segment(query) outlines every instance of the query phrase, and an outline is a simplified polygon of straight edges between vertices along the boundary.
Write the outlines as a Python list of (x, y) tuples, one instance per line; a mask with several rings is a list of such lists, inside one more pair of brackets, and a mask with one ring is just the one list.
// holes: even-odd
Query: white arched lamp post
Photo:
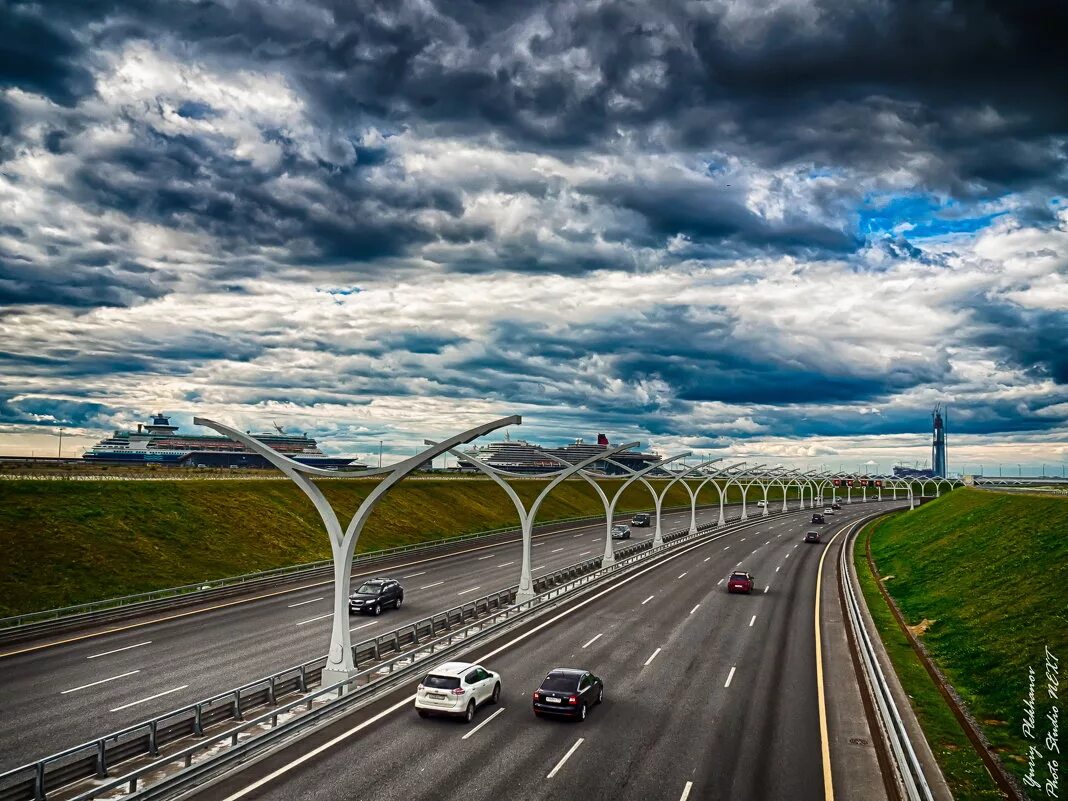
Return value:
[[(606, 520), (606, 540), (602, 566), (607, 566), (615, 564), (615, 558), (611, 535), (613, 525), (615, 506), (621, 496), (628, 486), (637, 480), (641, 480), (653, 496), (655, 504), (656, 494), (644, 476), (648, 473), (670, 462), (687, 457), (691, 454), (687, 452), (655, 462), (638, 471), (632, 469), (612, 459), (604, 459), (624, 470), (631, 475), (619, 488), (610, 500), (607, 495), (586, 470), (579, 471), (579, 475), (591, 485), (600, 497), (605, 508)], [(547, 454), (550, 458), (563, 464), (571, 464), (564, 460), (551, 454)]]
[(655, 549), (663, 546), (663, 538), (661, 522), (661, 515), (662, 503), (668, 492), (673, 484), (688, 476), (697, 470), (717, 461), (719, 459), (709, 462), (701, 463), (685, 470), (679, 473), (672, 478), (658, 495), (654, 491), (654, 497), (656, 509), (656, 527), (652, 547)]
[(537, 478), (548, 477), (544, 474), (534, 476), (512, 473), (494, 468), (469, 454), (465, 454), (450, 447), (448, 451), (458, 458), (473, 464), (502, 488), (513, 502), (520, 520), (523, 554), (516, 603), (523, 603), (531, 600), (535, 597), (531, 567), (531, 540), (532, 530), (538, 509), (549, 492), (565, 479), (594, 463), (621, 451), (637, 447), (639, 443), (633, 442), (622, 445), (611, 447), (591, 457), (552, 474), (553, 478), (535, 499), (528, 511), (516, 492), (501, 476), (507, 476), (517, 478)]
[[(348, 680), (355, 672), (350, 633), (348, 600), (354, 551), (368, 517), (382, 497), (402, 479), (428, 461), (458, 445), (464, 444), (499, 428), (521, 423), (521, 416), (509, 416), (471, 429), (442, 442), (406, 460), (388, 467), (354, 471), (329, 470), (305, 465), (279, 453), (245, 433), (211, 420), (195, 417), (194, 424), (208, 427), (240, 443), (250, 450), (262, 456), (298, 485), (312, 502), (322, 519), (330, 541), (334, 572), (334, 600), (330, 647), (322, 677), (322, 687)], [(346, 529), (342, 531), (337, 515), (319, 488), (310, 480), (309, 476), (337, 478), (383, 476), (381, 480), (361, 503)]]
[[(661, 503), (667, 491), (674, 482), (686, 478), (690, 474), (713, 464), (722, 458), (717, 458), (693, 466), (681, 472), (665, 487), (664, 492), (660, 497)], [(689, 531), (692, 535), (697, 533), (695, 510), (696, 506), (696, 496), (684, 479), (681, 484), (686, 490), (691, 499), (691, 522)], [(642, 476), (641, 481), (645, 484), (654, 498), (655, 503), (657, 500), (657, 495), (654, 489), (647, 479)], [(664, 463), (692, 455), (688, 452), (676, 456), (664, 461)], [(657, 532), (660, 532), (660, 505), (657, 503)], [(613, 462), (624, 469), (629, 469), (617, 462)], [(656, 538), (654, 534), (654, 547), (658, 547)], [(698, 486), (698, 491), (707, 481)]]

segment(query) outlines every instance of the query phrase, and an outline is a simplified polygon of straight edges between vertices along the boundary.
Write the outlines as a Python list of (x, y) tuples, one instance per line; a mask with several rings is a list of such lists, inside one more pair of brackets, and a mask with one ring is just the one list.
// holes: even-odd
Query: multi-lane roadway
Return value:
[[(834, 798), (876, 801), (886, 795), (841, 631), (827, 632), (817, 663), (817, 621), (841, 618), (834, 607), (834, 560), (848, 522), (873, 512), (873, 504), (855, 505), (828, 519), (822, 544), (804, 544), (807, 512), (761, 521), (748, 529), (678, 547), (669, 558), (651, 564), (561, 608), (552, 617), (476, 650), (469, 658), (503, 674), (504, 690), (499, 705), (481, 708), (471, 724), (418, 717), (412, 707), (414, 682), (201, 792), (200, 797), (228, 801), (247, 799), (335, 801), (437, 799), (492, 801), (499, 799), (701, 799), (823, 801), (829, 797), (825, 771), (836, 777)], [(605, 699), (582, 724), (533, 718), (530, 694), (553, 666), (589, 668), (606, 681)], [(727, 595), (724, 578), (738, 566), (756, 575), (757, 587), (752, 595)], [(821, 709), (829, 708), (827, 727), (820, 727)], [(820, 681), (828, 700), (821, 706)]]
[[(193, 609), (180, 609), (141, 620), (130, 620), (99, 631), (69, 634), (52, 641), (20, 643), (0, 650), (4, 679), (0, 684), (0, 701), (7, 724), (0, 729), (0, 772), (325, 654), (329, 637), (331, 583), (316, 580)], [(406, 591), (403, 609), (376, 617), (355, 617), (351, 619), (354, 643), (516, 583), (522, 551), (516, 535), (466, 543), (448, 552), (417, 552), (380, 564), (355, 568), (355, 578), (384, 574), (401, 579)], [(537, 532), (532, 549), (534, 576), (604, 553), (605, 523), (548, 525)], [(690, 514), (689, 510), (664, 513), (664, 530), (687, 526)], [(717, 507), (697, 511), (700, 524), (718, 519)], [(652, 538), (652, 528), (633, 528), (633, 541)], [(728, 507), (728, 518), (738, 517), (739, 509)]]

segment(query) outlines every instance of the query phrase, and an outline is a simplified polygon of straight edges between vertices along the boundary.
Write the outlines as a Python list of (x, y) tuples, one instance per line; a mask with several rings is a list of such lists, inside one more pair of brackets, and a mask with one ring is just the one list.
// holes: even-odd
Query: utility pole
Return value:
[(381, 468), (382, 466), (383, 444), (383, 440), (380, 440), (378, 467)]
[(63, 430), (62, 426), (59, 430), (58, 458), (61, 459), (62, 457), (62, 441), (64, 428)]

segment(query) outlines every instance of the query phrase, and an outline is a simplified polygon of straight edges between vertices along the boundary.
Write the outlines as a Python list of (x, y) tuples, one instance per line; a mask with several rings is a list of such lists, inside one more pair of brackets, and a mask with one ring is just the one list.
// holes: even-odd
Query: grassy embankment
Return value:
[[(187, 480), (116, 482), (7, 480), (0, 483), (0, 617), (330, 558), (329, 544), (313, 506), (288, 480)], [(389, 493), (372, 514), (357, 547), (359, 552), (518, 525), (513, 505), (496, 485), (485, 479), (429, 479), (404, 482)], [(584, 481), (565, 481), (548, 496), (537, 516), (539, 523), (603, 514), (602, 504)], [(345, 524), (375, 482), (355, 479), (319, 482)], [(631, 485), (616, 508), (619, 513), (651, 508), (650, 495), (639, 485)], [(516, 489), (527, 503), (545, 486), (541, 481), (517, 481)], [(688, 494), (676, 483), (665, 501), (665, 508), (689, 506)], [(718, 494), (707, 486), (697, 502), (716, 503)], [(619, 481), (602, 483), (609, 496), (619, 487)], [(734, 486), (728, 500), (740, 500)]]
[[(1068, 499), (962, 489), (929, 503), (912, 513), (898, 513), (871, 526), (871, 549), (878, 572), (909, 626), (930, 625), (920, 637), (927, 651), (955, 689), (1010, 772), (1023, 779), (1029, 745), (1040, 745), (1048, 726), (1044, 715), (1052, 708), (1046, 697), (1045, 647), (1062, 659), (1068, 655)], [(1001, 798), (968, 740), (885, 604), (869, 571), (862, 536), (857, 539), (855, 558), (865, 595), (890, 656), (942, 768), (958, 801)], [(1022, 731), (1029, 666), (1036, 670), (1037, 740), (1026, 740)], [(1044, 797), (1041, 791), (1031, 790), (1035, 797)]]

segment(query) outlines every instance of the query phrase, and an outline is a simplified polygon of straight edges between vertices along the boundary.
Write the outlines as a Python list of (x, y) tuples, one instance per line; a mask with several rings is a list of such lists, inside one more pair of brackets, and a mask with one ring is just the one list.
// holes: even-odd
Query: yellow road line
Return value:
[(849, 525), (838, 530), (828, 543), (821, 556), (817, 571), (815, 598), (814, 628), (815, 634), (816, 669), (818, 704), (825, 796), (825, 801), (834, 801), (834, 795), (826, 707), (822, 660), (822, 644), (820, 620), (822, 575), (823, 565), (832, 543)]

